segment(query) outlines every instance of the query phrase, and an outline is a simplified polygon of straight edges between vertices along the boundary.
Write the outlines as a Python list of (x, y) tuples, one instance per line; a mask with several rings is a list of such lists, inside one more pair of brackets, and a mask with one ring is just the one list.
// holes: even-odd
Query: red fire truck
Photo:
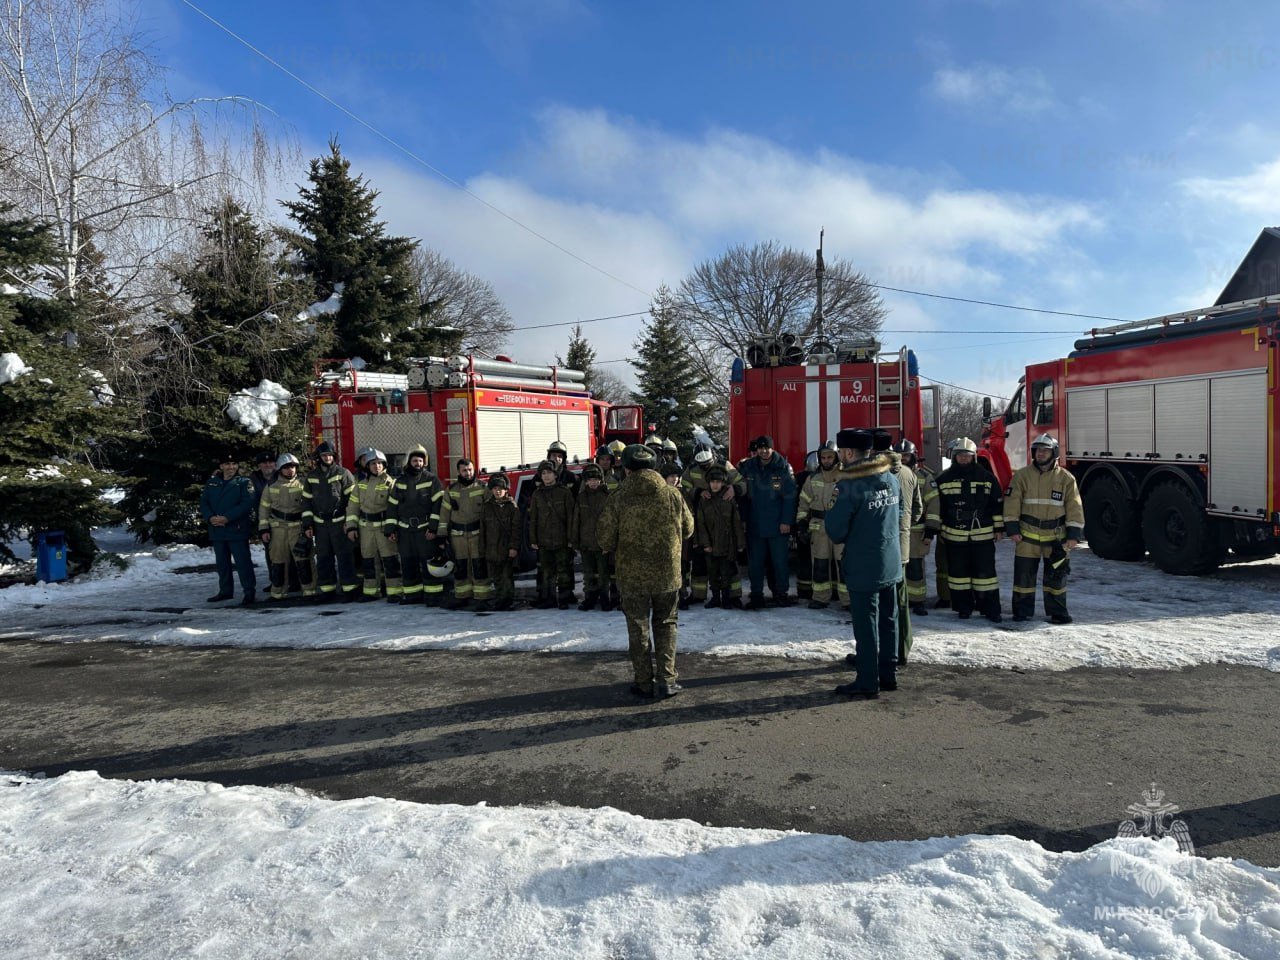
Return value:
[(309, 397), (310, 432), (315, 443), (327, 439), (336, 449), (339, 462), (353, 469), (356, 452), (367, 445), (384, 451), (393, 474), (402, 467), (407, 451), (420, 443), (428, 450), (430, 467), (444, 479), (451, 477), (456, 461), (464, 456), (475, 462), (480, 473), (505, 471), (511, 480), (513, 495), (519, 497), (551, 442), (564, 442), (570, 463), (590, 461), (598, 447), (616, 438), (628, 443), (642, 441), (642, 412), (640, 406), (613, 406), (590, 397), (582, 371), (518, 364), (504, 357), (494, 359), (466, 356), (413, 360), (405, 373), (370, 373), (347, 361), (315, 377)]
[(747, 357), (734, 360), (730, 378), (729, 419), (729, 450), (734, 459), (748, 455), (750, 441), (763, 434), (773, 437), (776, 448), (797, 472), (803, 470), (807, 455), (835, 437), (840, 429), (882, 429), (891, 433), (895, 441), (904, 437), (915, 443), (924, 460), (937, 470), (941, 458), (938, 432), (940, 399), (936, 385), (921, 385), (915, 353), (904, 347), (895, 354), (882, 356), (879, 343), (869, 338), (832, 344), (820, 339), (805, 347), (788, 333), (779, 338), (759, 338), (747, 347)]
[(1277, 365), (1280, 298), (1266, 296), (1090, 331), (1068, 357), (1029, 366), (1005, 412), (992, 418), (988, 399), (984, 411), (988, 420), (980, 453), (1006, 486), (1013, 468), (1028, 463), (1028, 440), (1047, 431), (1059, 440), (1062, 462), (1080, 482), (1091, 551), (1109, 559), (1138, 560), (1148, 552), (1159, 567), (1175, 575), (1207, 572), (1223, 562), (1227, 549), (1249, 558), (1275, 554), (1279, 529), (1277, 470), (1280, 448), (1276, 433), (1280, 375)]

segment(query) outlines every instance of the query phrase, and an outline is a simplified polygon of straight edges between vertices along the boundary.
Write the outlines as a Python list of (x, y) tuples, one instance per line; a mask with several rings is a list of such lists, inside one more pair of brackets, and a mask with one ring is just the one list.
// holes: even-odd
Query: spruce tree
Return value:
[[(231, 198), (210, 211), (202, 234), (203, 242), (191, 260), (172, 269), (186, 308), (173, 313), (159, 330), (147, 361), (151, 371), (144, 400), (145, 436), (136, 444), (130, 472), (136, 479), (123, 504), (132, 528), (143, 539), (203, 541), (207, 533), (197, 510), (200, 490), (224, 450), (248, 461), (258, 451), (296, 450), (304, 438), (305, 392), (317, 357), (329, 334), (324, 316), (308, 324), (296, 316), (311, 294), (286, 275), (281, 254), (265, 231)], [(264, 379), (278, 383), (294, 394), (294, 401), (279, 406), (279, 423), (267, 433), (250, 434), (226, 413), (230, 398), (256, 386)]]
[(10, 207), (0, 207), (0, 338), (0, 503), (0, 557), (13, 559), (10, 541), (54, 528), (65, 533), (72, 567), (89, 565), (95, 552), (91, 527), (115, 521), (117, 514), (101, 497), (104, 490), (117, 484), (115, 476), (98, 468), (108, 444), (124, 427), (123, 404), (111, 402), (101, 375), (89, 367), (87, 352), (81, 345), (90, 327), (83, 308), (72, 300), (48, 295), (42, 283), (58, 256), (48, 227), (14, 216)]
[(634, 401), (644, 407), (646, 421), (656, 424), (658, 435), (674, 440), (686, 461), (693, 446), (692, 425), (701, 422), (704, 407), (699, 397), (705, 385), (697, 373), (688, 349), (688, 342), (671, 291), (664, 285), (658, 291), (650, 307), (650, 317), (640, 338), (635, 344), (637, 359), (630, 361), (637, 372), (637, 387), (633, 394)]
[(310, 284), (315, 301), (324, 301), (340, 288), (341, 305), (336, 315), (334, 351), (341, 357), (361, 357), (372, 369), (431, 348), (413, 328), (423, 314), (410, 262), (417, 242), (407, 237), (387, 236), (385, 223), (378, 219), (377, 194), (361, 176), (353, 177), (336, 141), (330, 141), (330, 154), (311, 160), (307, 185), (300, 188), (298, 200), (281, 202), (297, 229), (280, 231), (296, 258), (294, 272)]
[(562, 359), (557, 353), (556, 364), (572, 370), (578, 370), (584, 372), (586, 389), (593, 390), (594, 364), (597, 355), (595, 350), (584, 336), (581, 324), (573, 326), (566, 355)]

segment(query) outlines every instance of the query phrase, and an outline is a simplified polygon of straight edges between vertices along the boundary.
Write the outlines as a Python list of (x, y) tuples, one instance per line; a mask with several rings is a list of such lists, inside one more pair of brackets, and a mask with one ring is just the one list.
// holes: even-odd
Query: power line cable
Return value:
[(486, 200), (385, 133), (312, 85), (261, 50), (189, 0), (181, 0), (184, 4), (247, 48), (301, 85), (440, 178), (520, 228), (589, 268), (645, 296), (652, 294), (586, 259)]

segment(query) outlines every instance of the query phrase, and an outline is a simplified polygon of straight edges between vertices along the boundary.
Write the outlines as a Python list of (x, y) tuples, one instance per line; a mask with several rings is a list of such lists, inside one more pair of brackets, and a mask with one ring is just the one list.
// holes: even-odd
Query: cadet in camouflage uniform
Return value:
[(542, 609), (554, 607), (565, 609), (576, 599), (574, 591), (573, 551), (571, 545), (571, 526), (575, 500), (569, 486), (560, 483), (556, 463), (545, 459), (538, 467), (539, 484), (533, 494), (529, 509), (530, 546), (538, 552), (538, 599), (536, 606)]
[(454, 579), (454, 595), (449, 605), (453, 609), (463, 608), (474, 599), (477, 604), (487, 605), (490, 598), (490, 589), (485, 557), (480, 542), (482, 505), (487, 498), (487, 487), (476, 481), (475, 466), (471, 459), (464, 458), (457, 460), (454, 481), (448, 488), (443, 499), (439, 527), (441, 536), (448, 536), (455, 562)]
[[(515, 602), (514, 565), (519, 553), (522, 528), (522, 516), (514, 500), (509, 494), (510, 483), (506, 475), (499, 473), (490, 477), (488, 483), (489, 497), (485, 499), (481, 512), (481, 549), (492, 584), (493, 609), (500, 611), (512, 610)], [(488, 601), (476, 601), (475, 608), (478, 613), (488, 609)]]
[[(710, 497), (707, 472), (718, 464), (712, 450), (703, 445), (695, 453), (692, 464), (683, 471), (680, 485), (692, 511), (696, 514), (697, 500)], [(707, 556), (701, 551), (693, 550), (691, 561), (690, 601), (701, 602), (706, 599), (708, 582)], [(745, 482), (737, 469), (731, 464), (719, 464), (726, 475), (727, 491), (724, 495), (731, 501), (745, 493)], [(741, 580), (735, 563), (734, 574), (736, 579), (733, 588), (739, 596), (741, 592)]]
[(304, 484), (297, 474), (299, 463), (293, 454), (282, 454), (275, 463), (275, 479), (264, 488), (260, 502), (258, 527), (262, 542), (266, 545), (270, 580), (270, 599), (283, 600), (288, 594), (288, 571), (290, 563), (295, 563), (304, 598), (314, 596), (315, 588), (310, 561), (295, 561), (292, 550), (303, 530)]
[(598, 526), (600, 547), (615, 554), (635, 681), (630, 691), (640, 697), (673, 696), (681, 690), (676, 673), (677, 606), (680, 587), (680, 556), (682, 544), (694, 534), (694, 522), (684, 498), (677, 489), (667, 486), (655, 471), (656, 459), (650, 450), (635, 444), (625, 450), (622, 462), (629, 475), (617, 493), (609, 496)]
[(306, 476), (303, 495), (305, 502), (303, 514), (304, 534), (314, 538), (318, 593), (320, 601), (336, 599), (340, 580), (343, 600), (349, 601), (357, 598), (358, 582), (354, 567), (352, 545), (344, 531), (348, 501), (355, 488), (355, 479), (351, 472), (336, 463), (333, 446), (324, 440), (315, 450), (316, 466)]
[(420, 445), (408, 451), (404, 473), (396, 481), (388, 499), (386, 536), (397, 545), (402, 571), (401, 603), (408, 604), (424, 599), (428, 606), (439, 606), (443, 599), (445, 580), (432, 575), (427, 565), (437, 555), (436, 532), (439, 522), (444, 490), (439, 478), (427, 468), (427, 451)]
[(609, 563), (597, 540), (598, 521), (611, 492), (605, 487), (602, 471), (595, 463), (585, 465), (581, 475), (582, 484), (577, 498), (571, 531), (571, 543), (581, 553), (583, 573), (583, 600), (577, 609), (588, 612), (599, 603), (604, 610), (611, 609), (608, 592), (610, 577)]
[(357, 480), (355, 493), (349, 500), (346, 521), (348, 537), (358, 545), (363, 571), (363, 600), (372, 602), (379, 597), (380, 583), (385, 583), (387, 600), (391, 603), (399, 603), (402, 588), (400, 560), (396, 546), (385, 534), (388, 503), (394, 487), (394, 480), (386, 472), (386, 456), (380, 451), (371, 448), (365, 455), (365, 479)]
[(835, 444), (827, 444), (817, 452), (818, 467), (806, 479), (799, 495), (796, 518), (797, 535), (808, 542), (812, 573), (811, 578), (812, 597), (808, 605), (812, 609), (823, 609), (829, 606), (834, 589), (838, 594), (842, 603), (848, 602), (839, 568), (844, 546), (832, 543), (825, 530), (824, 517), (834, 502), (837, 482), (842, 478)]
[(1084, 513), (1076, 481), (1073, 475), (1058, 465), (1058, 442), (1047, 432), (1031, 442), (1032, 463), (1014, 472), (1004, 511), (1006, 532), (1016, 544), (1012, 609), (1014, 621), (1025, 621), (1034, 614), (1037, 567), (1044, 560), (1043, 589), (1044, 610), (1054, 624), (1072, 623), (1066, 604), (1067, 555), (1084, 536)]
[(737, 557), (746, 548), (745, 529), (725, 468), (714, 464), (706, 470), (705, 477), (709, 488), (706, 497), (696, 496), (694, 508), (695, 525), (694, 552), (704, 557), (708, 573), (710, 594), (705, 603), (706, 608), (742, 609), (741, 594), (741, 581)]

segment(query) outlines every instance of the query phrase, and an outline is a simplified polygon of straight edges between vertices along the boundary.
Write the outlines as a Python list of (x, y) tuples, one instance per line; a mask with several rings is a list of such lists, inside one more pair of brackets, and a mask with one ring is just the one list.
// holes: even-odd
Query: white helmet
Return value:
[(708, 466), (714, 462), (714, 455), (711, 450), (704, 447), (698, 450), (693, 457), (695, 463), (704, 466)]
[(298, 466), (299, 464), (297, 457), (290, 453), (285, 453), (280, 455), (276, 462), (275, 468), (277, 471), (288, 465)]
[(973, 440), (966, 437), (962, 437), (952, 440), (948, 446), (948, 450), (952, 454), (960, 452), (968, 452), (976, 455), (977, 447)]
[(1051, 434), (1043, 433), (1032, 441), (1030, 445), (1033, 449), (1037, 447), (1044, 447), (1052, 449), (1056, 456), (1059, 446), (1058, 441)]
[(369, 448), (366, 457), (366, 465), (370, 464), (375, 461), (380, 461), (385, 465), (387, 462), (387, 458), (383, 452), (374, 448)]
[(676, 452), (678, 448), (675, 442), (669, 438), (666, 438), (662, 444), (662, 450), (669, 452)]
[(446, 557), (429, 560), (427, 564), (427, 570), (432, 577), (441, 579), (449, 577), (454, 572), (454, 561)]

